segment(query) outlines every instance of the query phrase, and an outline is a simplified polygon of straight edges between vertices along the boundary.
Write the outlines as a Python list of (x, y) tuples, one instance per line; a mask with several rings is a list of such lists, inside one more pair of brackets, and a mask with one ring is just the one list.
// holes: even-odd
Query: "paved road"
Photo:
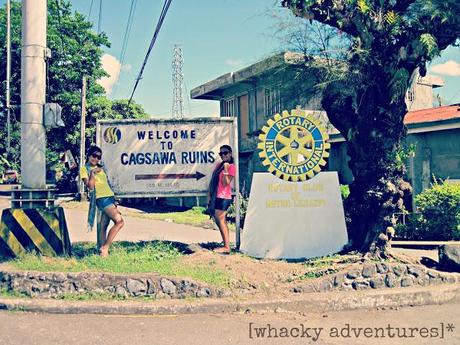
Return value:
[[(137, 218), (124, 216), (125, 222), (125, 226), (117, 237), (117, 240), (126, 241), (153, 240), (166, 240), (177, 241), (185, 243), (214, 242), (221, 242), (220, 232), (212, 229), (205, 229), (188, 225), (178, 224), (155, 220)], [(94, 231), (89, 234), (85, 226), (87, 214), (85, 211), (73, 209), (66, 209), (65, 212), (70, 235), (71, 241), (75, 242), (82, 241), (95, 241), (96, 236)]]
[(2, 209), (10, 207), (10, 199), (9, 197), (1, 196), (0, 197), (0, 209)]
[(437, 262), (439, 258), (438, 253), (438, 249), (419, 249), (401, 248), (397, 248), (393, 247), (392, 250), (398, 253), (404, 254), (410, 256), (418, 258), (425, 257), (429, 258)]
[[(144, 219), (124, 216), (125, 222), (125, 226), (116, 239), (122, 241), (159, 240), (165, 240), (176, 241), (184, 243), (222, 242), (219, 232), (213, 229), (206, 229), (180, 224), (171, 223), (163, 221)], [(69, 230), (70, 237), (72, 242), (87, 241), (96, 241), (96, 231), (88, 232), (86, 226), (87, 212), (83, 210), (73, 209), (65, 209), (66, 219)], [(9, 207), (10, 203), (7, 198), (0, 198), (0, 210)], [(235, 242), (235, 232), (231, 233), (231, 241)]]
[[(0, 344), (10, 345), (73, 344), (122, 345), (151, 344), (171, 345), (234, 344), (273, 344), (280, 345), (289, 344), (354, 345), (409, 344), (451, 345), (460, 344), (460, 303), (450, 305), (417, 307), (392, 310), (348, 311), (319, 314), (280, 313), (263, 315), (247, 314), (166, 316), (130, 316), (76, 315), (32, 314), (22, 313), (0, 312)], [(367, 331), (367, 338), (363, 332), (366, 327), (371, 328)], [(265, 337), (260, 337), (265, 327)], [(450, 333), (449, 323), (454, 327)], [(287, 333), (290, 337), (280, 337)]]

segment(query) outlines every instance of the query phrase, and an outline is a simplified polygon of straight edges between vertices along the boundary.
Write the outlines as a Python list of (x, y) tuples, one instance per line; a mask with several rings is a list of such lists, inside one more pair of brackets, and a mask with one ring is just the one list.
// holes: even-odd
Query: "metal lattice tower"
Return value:
[(179, 45), (175, 45), (173, 51), (172, 71), (173, 89), (173, 95), (172, 114), (173, 118), (178, 119), (183, 118), (183, 82), (184, 78), (183, 69), (184, 60), (183, 56), (182, 49)]

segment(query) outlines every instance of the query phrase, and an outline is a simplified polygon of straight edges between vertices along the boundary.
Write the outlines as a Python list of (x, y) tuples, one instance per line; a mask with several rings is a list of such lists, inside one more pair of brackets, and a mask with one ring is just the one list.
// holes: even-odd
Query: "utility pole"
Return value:
[(55, 190), (46, 186), (46, 160), (45, 156), (46, 142), (45, 124), (53, 128), (61, 125), (59, 104), (51, 103), (46, 105), (46, 122), (44, 118), (44, 112), (46, 96), (46, 66), (45, 59), (50, 55), (46, 45), (47, 13), (47, 0), (22, 0), (22, 41), (21, 64), (21, 173), (22, 181), (20, 187), (14, 187), (11, 191), (11, 207), (2, 211), (0, 227), (0, 257), (17, 257), (30, 251), (34, 251), (46, 256), (70, 255), (71, 247), (64, 210), (54, 204)]
[(7, 54), (6, 77), (6, 97), (7, 119), (7, 141), (6, 148), (7, 158), (10, 154), (11, 140), (11, 117), (10, 90), (11, 68), (11, 5), (10, 0), (7, 0), (6, 7), (7, 25), (6, 36)]
[(45, 103), (46, 81), (46, 65), (45, 61), (46, 53), (47, 23), (47, 0), (22, 0), (22, 41), (21, 64), (21, 165), (22, 187), (32, 189), (46, 189), (46, 166), (45, 162), (46, 134), (43, 122), (43, 108)]
[[(87, 85), (86, 87), (87, 81), (86, 76), (83, 76), (82, 82), (81, 97), (81, 118), (80, 125), (81, 123), (80, 133), (81, 137), (80, 138), (80, 167), (84, 166), (85, 156), (85, 143), (86, 135), (85, 137), (86, 125), (86, 91)], [(80, 175), (79, 184), (79, 188), (80, 200), (83, 201), (84, 190), (84, 186)]]

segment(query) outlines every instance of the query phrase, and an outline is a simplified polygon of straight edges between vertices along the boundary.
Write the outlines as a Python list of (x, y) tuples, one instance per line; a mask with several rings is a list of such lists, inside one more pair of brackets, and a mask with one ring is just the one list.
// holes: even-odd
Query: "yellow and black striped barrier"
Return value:
[(28, 252), (32, 252), (39, 253), (46, 256), (70, 255), (70, 241), (63, 208), (59, 207), (52, 209), (25, 209), (13, 208), (3, 210), (0, 227), (0, 257), (14, 257), (22, 255)]

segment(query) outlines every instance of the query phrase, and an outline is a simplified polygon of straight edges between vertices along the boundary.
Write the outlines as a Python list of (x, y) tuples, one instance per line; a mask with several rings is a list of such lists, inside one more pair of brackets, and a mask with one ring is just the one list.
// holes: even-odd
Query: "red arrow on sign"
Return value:
[(199, 180), (204, 177), (206, 176), (198, 171), (194, 174), (147, 174), (135, 175), (135, 180), (146, 180), (165, 179), (194, 179)]

